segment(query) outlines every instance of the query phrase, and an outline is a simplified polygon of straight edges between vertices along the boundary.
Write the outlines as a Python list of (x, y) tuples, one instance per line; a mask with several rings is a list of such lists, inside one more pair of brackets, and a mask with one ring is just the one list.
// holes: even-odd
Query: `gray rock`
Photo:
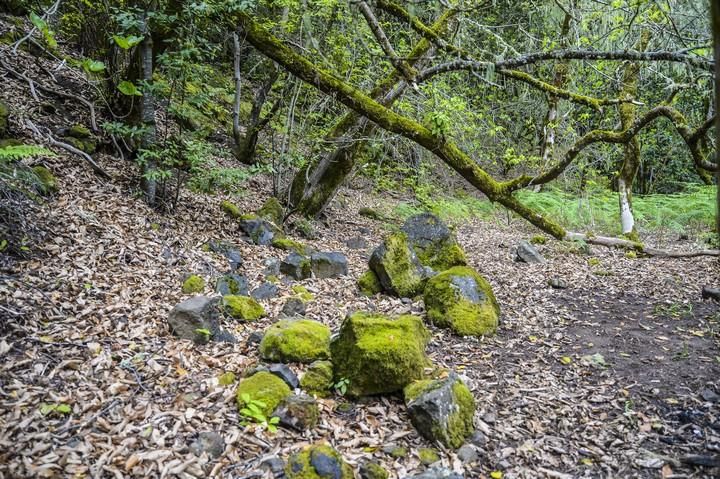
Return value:
[(316, 278), (332, 278), (347, 275), (348, 273), (348, 262), (346, 257), (342, 253), (336, 252), (319, 252), (311, 255), (311, 268), (312, 272)]
[(276, 285), (268, 282), (265, 282), (251, 292), (250, 296), (257, 300), (264, 300), (272, 298), (278, 295), (279, 289)]
[(297, 280), (301, 280), (309, 278), (312, 272), (310, 259), (293, 251), (280, 263), (280, 271), (285, 274)]
[(487, 438), (484, 433), (478, 430), (474, 432), (470, 439), (470, 443), (471, 443), (478, 447), (484, 447), (487, 443)]
[(720, 396), (717, 394), (712, 390), (708, 388), (704, 388), (700, 393), (700, 395), (704, 401), (714, 403), (718, 402), (720, 400)]
[[(437, 380), (423, 388), (416, 397), (406, 397), (408, 414), (414, 426), (422, 436), (431, 441), (438, 441), (450, 448), (458, 448), (462, 446), (464, 438), (471, 436), (474, 431), (473, 420), (475, 408), (474, 400), (470, 392), (455, 372), (451, 372), (447, 378)], [(405, 390), (411, 390), (412, 385)]]
[(278, 406), (275, 410), (272, 415), (278, 417), (280, 425), (289, 428), (299, 431), (303, 431), (311, 429), (317, 425), (319, 417), (319, 408), (316, 400), (310, 396), (304, 395), (292, 395), (285, 398)]
[(451, 470), (440, 466), (436, 466), (431, 468), (420, 474), (415, 475), (411, 476), (405, 476), (405, 479), (464, 479), (464, 476), (455, 472)]
[(263, 333), (258, 331), (254, 331), (248, 336), (247, 340), (247, 344), (258, 344), (262, 341), (263, 335)]
[(244, 264), (240, 252), (234, 244), (220, 240), (210, 240), (207, 244), (208, 248), (211, 251), (222, 255), (226, 257), (230, 264), (230, 269), (234, 271)]
[(270, 471), (276, 478), (284, 477), (284, 473), (285, 461), (281, 458), (277, 456), (273, 456), (265, 460), (261, 463), (261, 467), (265, 469)]
[(195, 455), (199, 456), (204, 453), (213, 458), (221, 456), (225, 449), (225, 442), (222, 436), (215, 432), (202, 432), (198, 434), (197, 439), (190, 445), (190, 449)]
[(247, 279), (243, 276), (235, 274), (227, 274), (217, 279), (216, 284), (215, 291), (221, 295), (237, 295), (248, 296), (248, 286)]
[(423, 213), (409, 218), (403, 225), (401, 230), (406, 233), (413, 246), (417, 246), (425, 248), (439, 242), (443, 242), (452, 239), (452, 233), (445, 223), (436, 216), (430, 213)]
[(458, 458), (464, 463), (469, 464), (478, 461), (478, 454), (475, 448), (469, 444), (461, 446), (457, 453)]
[(301, 316), (305, 315), (306, 309), (305, 303), (299, 298), (292, 297), (287, 300), (282, 309), (281, 314), (288, 317)]
[(242, 231), (247, 234), (254, 244), (261, 245), (270, 245), (277, 232), (277, 228), (275, 227), (269, 222), (262, 219), (256, 218), (254, 219), (241, 220), (239, 224)]
[(540, 254), (534, 246), (527, 241), (523, 240), (516, 246), (515, 251), (515, 261), (527, 263), (532, 264), (538, 264), (543, 263), (547, 260)]
[(299, 387), (299, 380), (297, 376), (287, 365), (281, 363), (277, 363), (269, 366), (267, 369), (269, 372), (280, 378), (292, 389)]
[(319, 450), (312, 450), (310, 457), (310, 463), (315, 470), (318, 476), (322, 477), (324, 479), (342, 479), (343, 472), (341, 463), (336, 458), (324, 453)]
[(380, 465), (374, 462), (368, 461), (364, 461), (360, 466), (359, 471), (360, 479), (387, 479), (389, 475)]
[(548, 280), (548, 285), (554, 289), (564, 289), (568, 288), (568, 283), (564, 280), (561, 278), (555, 277)]
[(367, 249), (369, 245), (367, 241), (362, 237), (357, 236), (347, 240), (345, 244), (349, 248), (355, 250)]
[(703, 300), (707, 299), (711, 299), (715, 301), (720, 302), (720, 288), (713, 288), (709, 286), (704, 286), (702, 290), (702, 298)]
[[(170, 332), (174, 335), (182, 339), (188, 339), (200, 344), (207, 343), (214, 335), (220, 331), (218, 324), (219, 310), (218, 308), (219, 298), (211, 298), (204, 296), (195, 296), (176, 305), (169, 314), (168, 321)], [(197, 330), (205, 330), (210, 331), (211, 335), (200, 333)]]
[(278, 276), (280, 273), (280, 260), (276, 258), (267, 258), (263, 261), (264, 269), (263, 274), (266, 276)]

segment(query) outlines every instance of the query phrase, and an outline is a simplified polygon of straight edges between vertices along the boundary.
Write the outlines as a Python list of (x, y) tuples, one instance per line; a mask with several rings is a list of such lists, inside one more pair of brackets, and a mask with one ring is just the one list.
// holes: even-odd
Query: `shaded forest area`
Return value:
[(205, 0), (5, 0), (0, 12), (0, 477), (198, 477), (375, 479), (641, 477), (715, 477), (720, 475), (720, 350), (720, 168), (717, 160), (720, 14), (716, 3), (642, 0), (467, 1)]

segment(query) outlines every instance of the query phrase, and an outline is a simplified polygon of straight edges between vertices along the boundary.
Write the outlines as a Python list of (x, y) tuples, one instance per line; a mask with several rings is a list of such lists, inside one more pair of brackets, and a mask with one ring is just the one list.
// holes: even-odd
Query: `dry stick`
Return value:
[(106, 179), (110, 179), (113, 178), (86, 153), (78, 149), (73, 146), (55, 139), (48, 131), (44, 136), (38, 128), (30, 119), (25, 120), (28, 127), (38, 136), (45, 139), (53, 146), (62, 148), (83, 158), (88, 163), (89, 163), (93, 171), (100, 176)]
[(720, 250), (679, 251), (681, 252), (668, 251), (647, 247), (638, 242), (618, 238), (588, 235), (580, 233), (567, 232), (565, 239), (572, 241), (583, 241), (587, 243), (610, 247), (615, 247), (637, 251), (646, 255), (658, 257), (679, 258), (703, 256), (720, 256)]
[[(43, 83), (36, 82), (37, 88), (51, 94), (75, 100), (87, 106), (90, 112), (91, 127), (93, 131), (99, 131), (96, 121), (96, 117), (94, 105), (89, 100), (73, 94), (55, 90), (42, 84)], [(0, 66), (11, 74), (17, 78), (24, 80), (30, 84), (34, 82), (28, 76), (13, 69), (4, 61), (0, 59)]]

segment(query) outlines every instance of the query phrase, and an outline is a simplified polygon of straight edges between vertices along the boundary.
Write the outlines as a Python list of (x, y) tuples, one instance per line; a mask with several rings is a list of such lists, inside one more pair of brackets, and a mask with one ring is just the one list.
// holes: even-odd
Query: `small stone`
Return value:
[(214, 458), (221, 456), (225, 449), (225, 442), (223, 437), (219, 434), (215, 432), (202, 432), (198, 434), (197, 439), (190, 445), (190, 449), (195, 455), (199, 456), (205, 453)]
[(263, 336), (264, 336), (262, 332), (257, 331), (253, 331), (248, 337), (247, 342), (247, 344), (259, 344), (262, 340)]
[(348, 275), (348, 262), (346, 257), (342, 253), (336, 252), (319, 252), (311, 255), (311, 268), (312, 272), (316, 278), (333, 278)]
[(384, 452), (394, 458), (402, 458), (406, 457), (408, 452), (406, 448), (394, 445), (384, 446), (383, 450)]
[(482, 420), (488, 424), (494, 424), (496, 421), (496, 415), (492, 413), (487, 413), (482, 416)]
[[(183, 339), (190, 339), (199, 344), (206, 343), (210, 340), (213, 334), (219, 331), (217, 319), (219, 315), (218, 304), (218, 298), (211, 298), (203, 296), (196, 296), (176, 305), (170, 313), (168, 319), (170, 330), (172, 334)], [(206, 331), (211, 334), (204, 333)]]
[(366, 249), (368, 248), (368, 242), (362, 237), (357, 236), (349, 239), (346, 242), (346, 246), (351, 249), (355, 250)]
[(285, 463), (283, 459), (277, 456), (273, 456), (265, 460), (261, 463), (261, 467), (262, 467), (270, 471), (276, 477), (284, 477), (284, 473), (283, 470), (285, 466)]
[(700, 393), (700, 395), (704, 401), (713, 403), (717, 403), (720, 399), (720, 396), (717, 394), (712, 390), (708, 388), (704, 388)]
[(478, 430), (474, 432), (469, 441), (473, 444), (478, 447), (484, 447), (487, 443), (487, 438), (484, 433)]
[(310, 363), (319, 359), (326, 359), (330, 357), (330, 329), (325, 325), (319, 322), (305, 319), (282, 319), (268, 329), (260, 345), (260, 354), (263, 359), (276, 362), (297, 362)]
[(311, 478), (326, 479), (353, 479), (354, 475), (351, 467), (345, 462), (340, 454), (334, 449), (327, 445), (312, 445), (291, 456), (287, 465), (284, 470), (288, 479), (307, 479)]
[(275, 285), (266, 281), (257, 288), (250, 293), (250, 296), (257, 300), (264, 300), (272, 298), (277, 296), (279, 292), (279, 288)]
[(702, 298), (703, 300), (707, 299), (711, 299), (715, 301), (720, 302), (720, 288), (713, 288), (709, 286), (704, 286), (702, 290)]
[(312, 397), (305, 395), (293, 395), (285, 398), (278, 406), (273, 413), (273, 416), (278, 416), (280, 425), (300, 431), (311, 429), (317, 425), (320, 413), (317, 401)]
[(328, 396), (333, 386), (333, 366), (330, 361), (320, 360), (312, 363), (304, 373), (300, 382), (300, 386), (308, 393), (320, 397), (324, 397)]
[(247, 234), (254, 244), (261, 245), (271, 245), (274, 237), (278, 234), (278, 229), (269, 222), (259, 218), (249, 218), (247, 219), (241, 219), (240, 226), (243, 232)]
[(182, 292), (186, 294), (200, 293), (204, 291), (205, 285), (205, 280), (201, 277), (197, 275), (193, 274), (188, 276), (184, 281), (182, 287)]
[(237, 295), (248, 296), (248, 288), (247, 279), (243, 276), (235, 274), (228, 274), (219, 278), (216, 282), (216, 286), (215, 288), (216, 292), (223, 296), (228, 295)]
[(360, 466), (359, 472), (360, 474), (360, 479), (386, 479), (389, 477), (389, 473), (376, 463), (369, 461), (364, 461)]
[(227, 295), (223, 297), (223, 308), (226, 314), (237, 320), (246, 321), (254, 321), (266, 315), (264, 308), (253, 298), (248, 296), (234, 295)]
[(297, 280), (301, 280), (309, 278), (312, 272), (310, 259), (293, 251), (280, 263), (280, 271), (285, 274)]
[(343, 473), (342, 469), (342, 465), (338, 459), (321, 451), (311, 451), (310, 459), (310, 463), (319, 477), (331, 479), (341, 479)]
[(263, 272), (265, 276), (278, 276), (280, 272), (280, 265), (281, 263), (279, 259), (275, 258), (267, 258), (263, 260), (264, 272)]
[(462, 462), (467, 464), (472, 463), (477, 461), (478, 457), (478, 453), (472, 445), (466, 444), (461, 447), (457, 452), (457, 456)]
[(549, 286), (555, 289), (566, 289), (568, 288), (568, 284), (564, 279), (556, 277), (549, 279), (548, 282)]
[(515, 261), (533, 264), (537, 264), (544, 263), (546, 260), (538, 251), (533, 245), (528, 242), (523, 240), (516, 246), (515, 251)]
[(301, 316), (305, 315), (306, 309), (305, 302), (301, 299), (297, 297), (290, 297), (286, 302), (282, 309), (281, 314), (288, 317)]
[(281, 378), (292, 389), (299, 387), (299, 381), (297, 376), (286, 364), (278, 363), (270, 365), (267, 369), (269, 372)]

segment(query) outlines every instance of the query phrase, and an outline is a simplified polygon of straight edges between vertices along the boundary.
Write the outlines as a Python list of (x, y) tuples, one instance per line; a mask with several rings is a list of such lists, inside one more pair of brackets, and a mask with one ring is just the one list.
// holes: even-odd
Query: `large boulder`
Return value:
[(428, 319), (437, 326), (450, 329), (457, 334), (464, 336), (468, 335), (477, 336), (492, 334), (496, 331), (499, 321), (500, 309), (489, 283), (473, 269), (468, 267), (457, 266), (437, 275), (429, 280), (425, 288), (424, 299)]
[(418, 258), (423, 265), (430, 267), (436, 271), (443, 271), (454, 266), (463, 266), (467, 264), (467, 260), (463, 251), (449, 227), (436, 216), (430, 213), (423, 213), (409, 218), (400, 229), (406, 234), (410, 244), (416, 253)]
[(430, 336), (421, 319), (408, 314), (393, 320), (383, 315), (359, 312), (348, 316), (343, 322), (338, 337), (330, 344), (336, 381), (346, 381), (348, 395), (359, 396), (397, 392), (411, 382), (423, 377), (424, 369), (431, 364), (425, 353), (425, 348)]
[(373, 251), (369, 261), (370, 268), (376, 275), (384, 290), (390, 294), (402, 297), (412, 297), (421, 293), (429, 275), (429, 271), (421, 264), (409, 242), (406, 233), (398, 232), (387, 237), (382, 244)]
[(280, 272), (289, 276), (297, 280), (301, 280), (310, 278), (312, 272), (310, 259), (296, 252), (292, 252), (280, 263)]
[(257, 406), (268, 419), (271, 414), (282, 401), (284, 399), (292, 393), (288, 386), (282, 379), (267, 371), (260, 371), (242, 380), (237, 387), (236, 398), (238, 409), (241, 410), (248, 407), (247, 398)]
[(311, 254), (311, 268), (313, 275), (317, 278), (332, 278), (348, 275), (348, 262), (346, 256), (338, 252), (319, 252)]
[(354, 475), (351, 466), (345, 462), (340, 454), (334, 449), (327, 445), (312, 445), (306, 447), (302, 451), (291, 456), (285, 468), (285, 472), (287, 479), (353, 479)]
[(320, 322), (304, 319), (283, 319), (271, 326), (264, 335), (260, 345), (260, 356), (265, 360), (276, 362), (293, 362), (310, 363), (317, 360), (330, 358), (330, 329)]
[(473, 419), (475, 410), (475, 401), (469, 389), (455, 373), (451, 372), (446, 378), (434, 380), (423, 380), (414, 382), (406, 387), (404, 391), (405, 399), (411, 421), (414, 426), (422, 436), (431, 441), (438, 441), (449, 448), (456, 449), (463, 445), (465, 441), (474, 431)]
[(168, 321), (170, 332), (174, 335), (182, 339), (189, 339), (199, 344), (206, 343), (217, 336), (221, 333), (218, 323), (219, 312), (218, 305), (219, 299), (202, 296), (195, 296), (176, 305), (169, 314)]

